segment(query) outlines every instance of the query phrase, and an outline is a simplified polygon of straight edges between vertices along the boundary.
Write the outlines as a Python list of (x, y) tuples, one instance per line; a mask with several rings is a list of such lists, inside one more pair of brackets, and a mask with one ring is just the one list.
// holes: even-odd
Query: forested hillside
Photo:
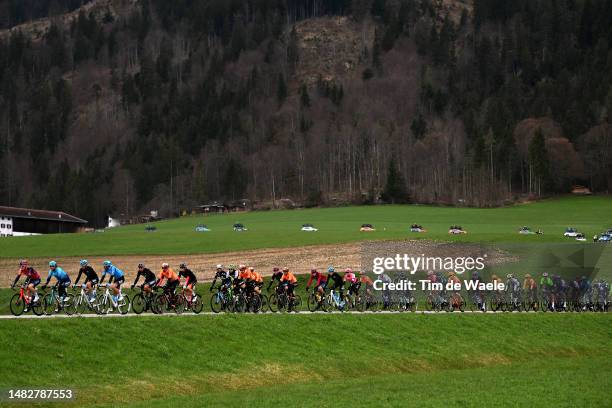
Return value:
[(411, 201), (482, 206), (498, 205), (521, 196), (565, 193), (576, 183), (606, 193), (612, 186), (612, 1), (582, 0), (141, 0), (59, 0), (35, 2), (0, 0), (0, 204), (62, 209), (99, 224), (107, 214), (132, 214), (156, 208), (166, 215), (207, 201), (245, 199), (263, 206), (285, 197), (307, 206), (343, 202)]

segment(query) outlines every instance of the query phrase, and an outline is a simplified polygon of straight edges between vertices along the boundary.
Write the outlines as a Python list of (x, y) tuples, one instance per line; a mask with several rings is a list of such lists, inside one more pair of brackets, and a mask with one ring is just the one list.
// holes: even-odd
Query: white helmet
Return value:
[(161, 266), (163, 267), (161, 268), (165, 268), (164, 269), (169, 267), (169, 264), (164, 262)]
[(221, 264), (217, 264), (216, 267), (218, 269), (223, 269), (223, 265)]

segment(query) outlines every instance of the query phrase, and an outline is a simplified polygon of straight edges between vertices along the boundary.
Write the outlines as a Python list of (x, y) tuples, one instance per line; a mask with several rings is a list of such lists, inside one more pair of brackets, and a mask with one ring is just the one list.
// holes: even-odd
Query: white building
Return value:
[(13, 234), (13, 222), (12, 217), (10, 217), (0, 216), (0, 237), (12, 236)]

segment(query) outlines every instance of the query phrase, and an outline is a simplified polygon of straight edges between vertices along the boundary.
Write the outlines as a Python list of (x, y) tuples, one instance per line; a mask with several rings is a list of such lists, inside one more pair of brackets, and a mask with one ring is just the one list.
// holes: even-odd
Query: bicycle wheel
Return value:
[(261, 303), (260, 312), (263, 313), (267, 313), (269, 310), (269, 304), (268, 299), (266, 295), (262, 293), (260, 296), (261, 296)]
[(297, 294), (294, 294), (294, 298), (291, 301), (291, 307), (287, 309), (289, 310), (287, 311), (292, 311), (298, 313), (301, 311), (302, 303), (301, 296)]
[(192, 299), (191, 306), (192, 311), (197, 314), (201, 313), (203, 309), (203, 304), (201, 296), (196, 293)]
[(164, 294), (161, 294), (157, 295), (153, 303), (155, 309), (157, 313), (158, 314), (162, 314), (168, 311), (168, 300)]
[(71, 293), (67, 293), (63, 301), (60, 302), (62, 310), (66, 315), (70, 315), (74, 314), (75, 311), (74, 306), (74, 301), (75, 301), (74, 297)]
[(25, 301), (18, 292), (12, 296), (12, 297), (10, 301), (10, 309), (12, 314), (16, 316), (20, 316), (24, 312), (25, 306)]
[(132, 311), (136, 314), (141, 314), (145, 309), (146, 305), (146, 301), (142, 293), (137, 293), (132, 299)]
[(123, 295), (122, 293), (122, 299), (118, 300), (117, 303), (117, 308), (122, 315), (124, 315), (128, 313), (130, 308), (130, 300), (128, 295)]
[(44, 312), (47, 315), (52, 315), (53, 313), (57, 313), (59, 310), (59, 305), (56, 298), (53, 294), (47, 294), (44, 298), (43, 306)]
[(271, 312), (275, 313), (279, 311), (279, 298), (278, 294), (274, 293), (269, 297), (269, 308)]
[(185, 296), (181, 294), (177, 295), (175, 295), (173, 303), (174, 312), (177, 314), (182, 314), (185, 310), (187, 303)]
[[(81, 314), (82, 312), (82, 304), (87, 302), (83, 300), (83, 299), (81, 295), (78, 296), (74, 298), (71, 306), (73, 310), (71, 314)], [(85, 304), (85, 308), (86, 310), (86, 306)]]
[(223, 296), (221, 292), (219, 292), (212, 295), (210, 301), (211, 310), (215, 313), (218, 313), (222, 311), (223, 307)]
[(40, 316), (44, 313), (44, 307), (42, 301), (42, 297), (39, 296), (39, 299), (31, 304), (31, 309), (35, 315)]
[(251, 312), (256, 313), (260, 311), (262, 303), (261, 298), (257, 293), (254, 293), (251, 298), (249, 302), (248, 308)]
[(308, 309), (310, 312), (314, 312), (319, 309), (320, 305), (316, 295), (314, 293), (310, 293), (307, 299), (307, 305)]
[(247, 301), (244, 295), (242, 294), (234, 298), (232, 306), (233, 306), (233, 311), (236, 313), (243, 313), (246, 311), (247, 305)]

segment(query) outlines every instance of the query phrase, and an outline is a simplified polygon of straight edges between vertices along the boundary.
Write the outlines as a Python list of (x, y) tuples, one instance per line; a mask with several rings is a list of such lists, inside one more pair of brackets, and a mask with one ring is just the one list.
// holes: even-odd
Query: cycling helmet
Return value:
[(281, 270), (277, 267), (274, 267), (273, 270), (273, 272), (277, 272)]
[(548, 275), (548, 273), (547, 272), (543, 272), (542, 276), (545, 277), (549, 276)]
[(138, 266), (139, 269), (142, 268), (146, 267), (145, 266), (143, 263), (139, 263)]
[(242, 264), (240, 264), (239, 267), (240, 270), (242, 270), (246, 269), (246, 265)]
[(234, 271), (236, 270), (236, 265), (232, 264), (231, 263), (228, 267), (229, 270)]
[(507, 279), (509, 279), (513, 278), (513, 275), (511, 274), (507, 274), (506, 278), (507, 276)]
[(525, 278), (532, 278), (532, 277), (528, 272), (526, 275), (525, 273)]
[[(216, 267), (216, 269), (223, 269), (223, 265), (221, 264), (217, 264)], [(229, 268), (232, 269), (233, 265), (230, 265)]]
[(288, 267), (284, 267), (283, 270), (283, 272), (288, 272), (289, 270), (289, 268)]
[(88, 261), (85, 259), (84, 259), (80, 261), (80, 266), (83, 267), (87, 266), (88, 265)]
[(499, 279), (496, 274), (494, 274), (491, 276), (491, 280), (497, 280)]
[(431, 270), (430, 269), (427, 273), (428, 276), (434, 275), (434, 272)]
[(328, 269), (328, 273), (332, 273), (336, 271), (335, 270), (333, 266), (329, 266)]
[(110, 267), (112, 264), (110, 260), (106, 260), (103, 262), (103, 266), (106, 267)]
[(249, 271), (253, 272), (255, 270), (254, 267), (249, 267), (249, 269), (248, 267)]
[(317, 272), (318, 271), (314, 268), (310, 270), (311, 274), (316, 274)]
[(186, 263), (182, 262), (184, 263), (180, 263), (179, 268), (184, 269), (187, 267)]
[(162, 269), (167, 269), (169, 266), (169, 264), (164, 262), (163, 264), (162, 262)]
[(346, 268), (344, 272), (347, 273), (351, 273), (353, 272), (351, 268)]
[(49, 267), (57, 267), (57, 262), (55, 261), (50, 261), (49, 263)]

